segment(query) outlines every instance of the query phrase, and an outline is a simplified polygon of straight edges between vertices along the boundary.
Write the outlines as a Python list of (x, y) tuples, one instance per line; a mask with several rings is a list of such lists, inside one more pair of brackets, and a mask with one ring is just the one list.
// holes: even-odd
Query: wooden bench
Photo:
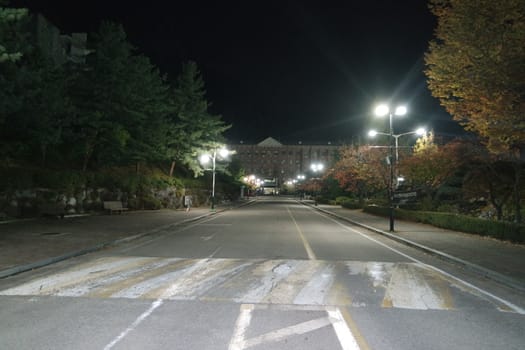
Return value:
[(120, 214), (124, 211), (128, 210), (128, 208), (124, 207), (123, 206), (121, 201), (104, 201), (103, 203), (104, 209), (109, 211), (110, 215), (114, 212), (116, 212)]

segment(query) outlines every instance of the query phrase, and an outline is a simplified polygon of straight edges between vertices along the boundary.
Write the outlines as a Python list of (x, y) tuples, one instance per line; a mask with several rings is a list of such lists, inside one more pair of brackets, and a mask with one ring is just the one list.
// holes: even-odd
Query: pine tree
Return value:
[[(190, 168), (196, 176), (202, 173), (202, 169), (198, 162), (198, 155), (209, 151), (217, 147), (224, 142), (223, 132), (231, 127), (225, 124), (222, 120), (220, 115), (214, 115), (209, 113), (210, 104), (206, 99), (206, 92), (204, 86), (204, 82), (195, 62), (188, 62), (183, 65), (182, 71), (176, 82), (173, 97), (175, 107), (175, 111), (172, 116), (171, 142), (170, 146), (174, 161), (179, 160)], [(173, 161), (170, 173), (172, 172), (175, 164)]]
[(5, 0), (0, 0), (0, 63), (9, 62), (16, 62), (21, 58), (23, 53), (20, 49), (20, 46), (17, 42), (17, 25), (28, 13), (27, 9), (19, 8), (9, 8), (3, 6), (8, 2)]

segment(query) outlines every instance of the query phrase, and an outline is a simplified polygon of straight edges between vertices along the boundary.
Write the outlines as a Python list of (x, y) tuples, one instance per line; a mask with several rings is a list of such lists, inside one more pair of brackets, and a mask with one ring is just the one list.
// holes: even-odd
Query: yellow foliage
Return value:
[(425, 57), (428, 85), (432, 93), (452, 116), (464, 126), (466, 130), (475, 132), (485, 139), (490, 150), (496, 153), (518, 148), (525, 143), (525, 7), (524, 0), (431, 0), (430, 8), (438, 18), (438, 25), (435, 32), (436, 38), (431, 42)]

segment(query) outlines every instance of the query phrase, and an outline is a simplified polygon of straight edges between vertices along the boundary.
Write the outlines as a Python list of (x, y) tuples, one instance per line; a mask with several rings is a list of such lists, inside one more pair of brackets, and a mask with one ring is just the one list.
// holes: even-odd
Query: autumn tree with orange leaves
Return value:
[(418, 139), (413, 149), (412, 155), (401, 160), (398, 165), (399, 171), (406, 179), (405, 185), (414, 190), (418, 190), (423, 197), (429, 200), (425, 203), (435, 204), (435, 196), (439, 188), (443, 185), (462, 167), (468, 162), (468, 158), (464, 154), (465, 146), (462, 142), (454, 141), (439, 147), (434, 140), (434, 135), (432, 132)]
[(346, 191), (354, 192), (361, 200), (376, 192), (386, 190), (388, 187), (390, 174), (386, 160), (387, 154), (387, 149), (383, 148), (376, 148), (368, 146), (359, 146), (352, 145), (344, 147), (340, 154), (340, 159), (333, 168), (331, 175), (338, 181), (340, 186)]
[(521, 197), (522, 165), (521, 159), (525, 143), (525, 7), (524, 0), (430, 0), (430, 9), (437, 16), (438, 25), (425, 57), (426, 71), (429, 89), (434, 97), (438, 98), (447, 111), (468, 130), (477, 133), (484, 141), (490, 151), (514, 160), (515, 167), (514, 184), (516, 221), (521, 221), (520, 204)]
[(438, 188), (460, 165), (461, 157), (458, 153), (458, 145), (454, 142), (440, 147), (434, 141), (434, 137), (433, 133), (430, 133), (418, 139), (414, 147), (412, 156), (402, 159), (398, 165), (400, 173), (410, 181), (411, 186), (422, 190), (427, 193)]

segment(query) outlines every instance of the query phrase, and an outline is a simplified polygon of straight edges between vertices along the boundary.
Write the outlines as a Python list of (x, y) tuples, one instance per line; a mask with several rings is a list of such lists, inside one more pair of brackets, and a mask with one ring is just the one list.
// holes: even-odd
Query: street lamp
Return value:
[(322, 171), (324, 169), (324, 165), (321, 163), (312, 163), (310, 167), (311, 169), (314, 173)]
[[(321, 163), (312, 163), (310, 167), (310, 168), (314, 174), (320, 172), (324, 169), (324, 165)], [(315, 191), (317, 186), (315, 186), (316, 184), (314, 181), (314, 203), (317, 207), (317, 197)], [(318, 177), (314, 177), (313, 180), (318, 180)]]
[(207, 154), (202, 154), (199, 159), (202, 165), (207, 165), (211, 160), (212, 164), (212, 187), (211, 206), (211, 210), (215, 210), (215, 194), (216, 170), (216, 166), (217, 152), (220, 157), (224, 159), (230, 154), (229, 150), (223, 147), (217, 151), (217, 147), (213, 149), (213, 153), (211, 155)]
[(399, 137), (407, 135), (416, 134), (420, 136), (424, 135), (427, 131), (423, 128), (418, 128), (417, 130), (409, 132), (399, 134), (395, 134), (391, 135), (388, 133), (379, 132), (375, 130), (370, 130), (368, 134), (370, 137), (374, 137), (377, 135), (383, 135), (390, 136), (394, 137), (395, 141), (395, 150), (396, 154), (395, 159), (396, 163), (397, 163), (399, 159), (398, 148), (398, 141)]
[(393, 115), (400, 116), (407, 114), (407, 108), (402, 105), (397, 106), (393, 112), (387, 104), (381, 104), (376, 107), (375, 112), (376, 116), (382, 117), (388, 115), (389, 117), (389, 133), (386, 135), (390, 136), (389, 158), (390, 160), (389, 164), (390, 168), (389, 189), (390, 221), (390, 232), (394, 231), (394, 166), (395, 168), (394, 162), (397, 161), (397, 146), (396, 147), (396, 158), (394, 161), (393, 152), (393, 147), (392, 142), (394, 139), (397, 145), (397, 137), (395, 137), (393, 131)]

